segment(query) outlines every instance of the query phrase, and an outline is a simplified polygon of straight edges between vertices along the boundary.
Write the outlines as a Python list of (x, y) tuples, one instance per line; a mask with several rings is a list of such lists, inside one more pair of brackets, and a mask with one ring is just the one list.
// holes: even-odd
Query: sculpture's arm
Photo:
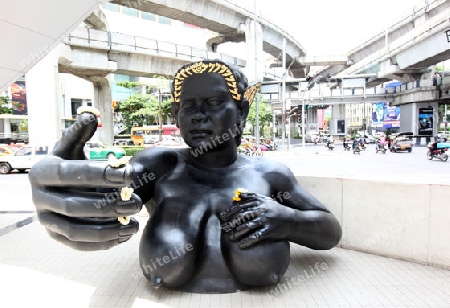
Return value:
[(110, 167), (108, 162), (92, 161), (85, 160), (83, 148), (85, 144), (93, 135), (97, 127), (96, 115), (89, 113), (82, 113), (74, 124), (66, 130), (50, 155), (39, 162), (32, 168), (29, 174), (33, 201), (36, 207), (39, 220), (46, 228), (51, 237), (73, 248), (80, 250), (88, 250), (107, 249), (127, 240), (138, 231), (138, 223), (134, 218), (126, 225), (121, 224), (117, 218), (134, 214), (140, 211), (142, 207), (142, 202), (138, 195), (132, 194), (128, 201), (124, 201), (120, 194), (120, 189), (128, 185), (134, 177), (134, 171), (130, 164), (117, 168)]
[(234, 241), (238, 241), (241, 248), (246, 248), (264, 240), (287, 240), (314, 249), (330, 249), (338, 244), (341, 238), (342, 232), (339, 222), (333, 214), (314, 197), (298, 184), (292, 172), (285, 166), (277, 163), (276, 168), (268, 168), (264, 175), (271, 187), (272, 199), (256, 194), (243, 195), (242, 200), (236, 204), (235, 214), (231, 215), (225, 219), (225, 228), (228, 228), (230, 239)]
[(278, 173), (276, 181), (271, 182), (274, 196), (283, 194), (285, 198), (279, 198), (278, 202), (290, 208), (288, 211), (292, 213), (286, 217), (289, 227), (289, 231), (287, 237), (288, 240), (313, 249), (330, 249), (337, 245), (341, 239), (342, 233), (341, 227), (335, 216), (319, 201), (307, 191), (299, 185), (295, 177), (290, 170), (285, 166), (280, 164)]

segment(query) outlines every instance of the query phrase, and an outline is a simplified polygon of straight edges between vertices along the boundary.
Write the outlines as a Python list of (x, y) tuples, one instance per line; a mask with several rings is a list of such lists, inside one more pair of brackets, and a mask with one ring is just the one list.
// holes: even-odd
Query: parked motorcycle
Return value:
[(436, 158), (442, 161), (447, 161), (448, 157), (449, 156), (445, 153), (448, 149), (448, 147), (442, 148), (437, 148), (436, 143), (429, 143), (427, 146), (428, 149), (427, 156), (428, 159), (431, 160), (434, 158)]

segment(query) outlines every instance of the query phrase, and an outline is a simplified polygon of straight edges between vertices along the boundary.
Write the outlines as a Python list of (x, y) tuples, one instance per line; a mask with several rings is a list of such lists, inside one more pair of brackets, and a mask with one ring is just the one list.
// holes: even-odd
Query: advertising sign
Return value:
[(432, 136), (433, 132), (433, 109), (431, 108), (419, 108), (418, 125), (418, 133), (419, 135), (423, 135)]
[(396, 128), (400, 127), (400, 107), (398, 106), (388, 106), (387, 103), (384, 107), (383, 116), (383, 127), (386, 128)]
[(12, 98), (11, 98), (13, 110), (13, 114), (18, 115), (26, 115), (27, 113), (27, 107), (26, 92), (25, 81), (15, 81), (11, 86), (11, 94)]
[(389, 103), (383, 102), (378, 102), (373, 104), (372, 105), (372, 127), (385, 128), (396, 128), (400, 127), (400, 106), (389, 106)]
[(384, 112), (384, 106), (387, 104), (383, 102), (372, 103), (372, 126), (375, 127), (381, 127), (383, 126)]

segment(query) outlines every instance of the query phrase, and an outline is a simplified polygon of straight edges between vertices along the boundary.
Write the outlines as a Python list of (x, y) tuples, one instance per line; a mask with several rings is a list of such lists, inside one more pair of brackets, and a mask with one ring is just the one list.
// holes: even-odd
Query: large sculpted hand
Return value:
[(134, 169), (128, 164), (118, 168), (113, 168), (105, 161), (90, 161), (85, 159), (84, 148), (85, 144), (93, 135), (97, 127), (97, 119), (94, 114), (85, 112), (78, 116), (77, 122), (66, 130), (50, 155), (36, 164), (30, 171), (29, 178), (32, 188), (33, 201), (36, 207), (39, 220), (46, 228), (51, 237), (77, 250), (92, 250), (107, 249), (127, 240), (138, 231), (138, 222), (132, 217), (128, 225), (122, 225), (117, 218), (138, 213), (142, 207), (142, 201), (136, 194), (132, 194), (129, 201), (123, 201), (118, 191), (130, 184), (134, 175)]
[(222, 229), (228, 236), (231, 241), (239, 241), (239, 248), (244, 249), (266, 240), (286, 240), (288, 237), (294, 210), (277, 202), (273, 199), (256, 193), (240, 193), (240, 201), (234, 201), (231, 207), (220, 215), (222, 222)]

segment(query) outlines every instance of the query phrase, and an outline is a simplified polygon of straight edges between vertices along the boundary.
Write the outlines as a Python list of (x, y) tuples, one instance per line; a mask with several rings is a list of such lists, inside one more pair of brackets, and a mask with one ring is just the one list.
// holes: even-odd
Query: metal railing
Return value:
[(218, 59), (244, 68), (247, 62), (239, 58), (221, 53), (212, 52), (204, 49), (163, 41), (159, 41), (154, 39), (113, 32), (96, 30), (89, 28), (79, 27), (72, 31), (64, 41), (67, 45), (106, 50), (127, 52), (144, 54), (158, 56), (180, 58), (192, 61), (196, 61), (204, 59), (210, 59), (208, 60)]
[[(313, 88), (309, 90), (298, 91), (298, 90), (286, 92), (286, 99), (290, 99), (296, 101), (307, 100), (309, 105), (317, 105), (324, 104), (320, 101), (336, 99), (336, 103), (342, 103), (342, 100), (351, 98), (364, 100), (366, 99), (371, 100), (384, 101), (386, 102), (393, 101), (396, 94), (400, 94), (413, 89), (420, 88), (420, 79), (393, 87), (380, 87), (380, 86), (364, 88), (329, 88), (323, 85), (318, 84)], [(278, 93), (263, 93), (262, 97), (273, 101), (282, 99)], [(350, 102), (358, 102), (353, 100)]]

